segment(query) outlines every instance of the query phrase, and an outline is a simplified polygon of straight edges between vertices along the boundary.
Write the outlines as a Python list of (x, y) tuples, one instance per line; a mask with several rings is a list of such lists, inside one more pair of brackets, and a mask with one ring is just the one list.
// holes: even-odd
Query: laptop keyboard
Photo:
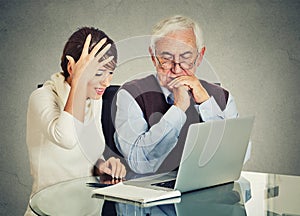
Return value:
[(151, 184), (157, 186), (162, 187), (169, 188), (173, 189), (175, 186), (175, 180), (176, 182), (175, 178), (174, 180), (167, 181), (165, 182), (161, 182), (153, 184)]

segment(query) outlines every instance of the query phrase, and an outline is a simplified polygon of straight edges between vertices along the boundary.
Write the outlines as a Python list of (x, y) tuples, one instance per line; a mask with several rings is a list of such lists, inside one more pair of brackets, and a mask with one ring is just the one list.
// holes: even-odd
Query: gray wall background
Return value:
[[(224, 87), (230, 89), (236, 100), (241, 116), (255, 115), (256, 119), (252, 135), (252, 159), (245, 165), (244, 170), (285, 174), (300, 175), (299, 116), (300, 105), (298, 96), (300, 76), (300, 1), (293, 0), (281, 1), (270, 1), (206, 0), (143, 1), (97, 0), (84, 2), (75, 0), (71, 1), (65, 0), (42, 1), (26, 0), (0, 0), (0, 32), (1, 116), (1, 155), (0, 162), (1, 192), (0, 215), (23, 215), (31, 189), (31, 180), (27, 149), (25, 141), (27, 100), (36, 85), (48, 79), (52, 73), (60, 71), (60, 57), (64, 44), (69, 36), (80, 26), (95, 26), (104, 30), (116, 41), (140, 35), (150, 34), (152, 25), (164, 17), (176, 14), (186, 15), (198, 21), (204, 29), (207, 49), (206, 58), (215, 69)], [(120, 71), (115, 74), (115, 82), (119, 82), (136, 73), (139, 68), (131, 67), (129, 73)]]

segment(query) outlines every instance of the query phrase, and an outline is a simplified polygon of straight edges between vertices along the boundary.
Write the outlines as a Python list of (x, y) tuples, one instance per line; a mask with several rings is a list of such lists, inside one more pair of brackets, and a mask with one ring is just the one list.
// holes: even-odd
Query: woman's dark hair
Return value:
[(89, 53), (93, 48), (101, 39), (106, 38), (108, 38), (107, 39), (105, 43), (100, 49), (97, 53), (96, 56), (107, 44), (111, 44), (111, 47), (101, 59), (106, 58), (110, 56), (114, 56), (113, 63), (114, 64), (110, 63), (106, 64), (109, 65), (110, 69), (114, 69), (116, 67), (117, 59), (117, 50), (115, 45), (112, 39), (107, 36), (104, 32), (98, 29), (91, 27), (84, 27), (79, 29), (71, 35), (65, 45), (61, 59), (61, 66), (65, 78), (66, 80), (69, 75), (67, 68), (68, 61), (66, 57), (66, 55), (68, 55), (72, 56), (76, 63), (78, 61), (81, 55), (82, 51), (86, 38), (90, 33), (91, 35), (91, 42), (89, 48)]

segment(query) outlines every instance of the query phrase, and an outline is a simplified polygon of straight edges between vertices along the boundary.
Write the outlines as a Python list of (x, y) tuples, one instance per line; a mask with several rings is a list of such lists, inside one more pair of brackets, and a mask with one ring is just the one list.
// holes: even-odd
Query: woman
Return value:
[[(61, 63), (62, 73), (53, 74), (50, 80), (44, 83), (43, 87), (35, 90), (31, 95), (29, 100), (27, 118), (27, 142), (33, 179), (32, 195), (43, 188), (58, 182), (70, 179), (91, 175), (95, 165), (96, 174), (106, 174), (110, 175), (114, 178), (123, 178), (126, 173), (125, 166), (121, 163), (119, 159), (112, 157), (105, 161), (102, 154), (104, 150), (105, 145), (100, 118), (101, 114), (102, 100), (100, 100), (105, 90), (110, 84), (117, 60), (117, 51), (113, 42), (103, 31), (93, 28), (84, 27), (73, 33), (67, 42), (64, 48)], [(26, 215), (33, 215), (28, 207)]]

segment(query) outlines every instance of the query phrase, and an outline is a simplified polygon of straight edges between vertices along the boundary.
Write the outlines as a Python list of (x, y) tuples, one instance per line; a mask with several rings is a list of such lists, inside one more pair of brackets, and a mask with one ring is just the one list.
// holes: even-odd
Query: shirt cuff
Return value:
[(225, 117), (224, 113), (221, 110), (219, 106), (215, 100), (213, 96), (211, 96), (208, 100), (204, 102), (199, 105), (195, 105), (199, 107), (197, 108), (196, 108), (201, 116), (201, 117), (204, 122), (217, 119), (224, 119)]

